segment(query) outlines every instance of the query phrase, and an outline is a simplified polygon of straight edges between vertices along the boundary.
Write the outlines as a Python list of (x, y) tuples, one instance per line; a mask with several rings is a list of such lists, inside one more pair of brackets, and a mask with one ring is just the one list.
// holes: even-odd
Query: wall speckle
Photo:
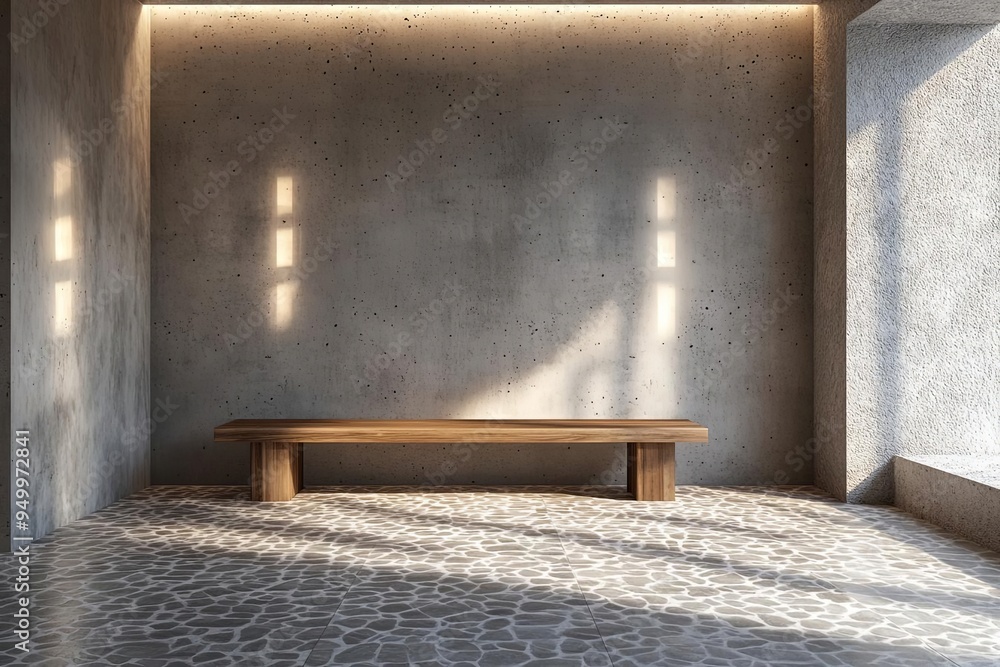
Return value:
[[(152, 434), (155, 483), (245, 483), (250, 455), (245, 446), (211, 443), (213, 426), (239, 417), (687, 417), (709, 425), (713, 442), (680, 448), (680, 482), (715, 484), (809, 482), (812, 468), (795, 453), (809, 439), (812, 420), (812, 7), (501, 7), (273, 8), (262, 11), (176, 7), (153, 9), (153, 71), (170, 75), (153, 92), (153, 396), (179, 406)], [(307, 452), (307, 483), (544, 483), (622, 481), (622, 453), (609, 448), (313, 446)]]
[[(134, 2), (91, 0), (85, 3), (55, 3), (58, 11), (34, 31), (21, 31), (13, 44), (12, 83), (12, 191), (12, 403), (13, 427), (31, 430), (33, 534), (38, 537), (148, 485), (149, 479), (149, 21), (149, 10)], [(39, 12), (36, 2), (13, 0), (14, 26)]]

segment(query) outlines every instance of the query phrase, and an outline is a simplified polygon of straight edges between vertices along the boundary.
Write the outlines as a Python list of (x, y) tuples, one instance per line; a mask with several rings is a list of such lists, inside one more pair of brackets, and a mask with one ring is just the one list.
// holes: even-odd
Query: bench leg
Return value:
[(252, 442), (251, 501), (289, 501), (302, 489), (303, 449), (302, 443)]
[(627, 467), (628, 489), (634, 496), (637, 501), (673, 501), (675, 497), (675, 443), (628, 443), (628, 460)]

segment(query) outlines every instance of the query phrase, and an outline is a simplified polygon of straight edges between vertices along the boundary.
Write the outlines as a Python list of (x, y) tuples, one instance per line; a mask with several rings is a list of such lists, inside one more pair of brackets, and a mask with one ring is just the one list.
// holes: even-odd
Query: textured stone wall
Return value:
[[(152, 437), (154, 482), (245, 483), (249, 449), (211, 443), (213, 426), (237, 417), (688, 417), (710, 426), (712, 443), (680, 447), (680, 482), (718, 484), (809, 482), (812, 409), (812, 7), (518, 8), (411, 8), (153, 9), (153, 71), (169, 75), (153, 92), (153, 398), (168, 406)], [(314, 447), (307, 450), (307, 482), (622, 482), (622, 452), (606, 447)]]
[[(817, 6), (815, 15), (816, 143), (816, 255), (815, 328), (816, 430), (822, 434), (815, 461), (816, 484), (845, 500), (888, 503), (892, 497), (891, 459), (894, 453), (991, 452), (996, 442), (994, 399), (971, 387), (993, 373), (991, 295), (995, 283), (985, 270), (991, 260), (978, 245), (995, 223), (996, 168), (991, 127), (995, 127), (995, 38), (989, 27), (969, 24), (1000, 19), (997, 2), (828, 0)], [(941, 250), (955, 262), (931, 261), (930, 257)]]
[(958, 454), (997, 455), (1000, 451), (1000, 273), (1000, 161), (1000, 82), (995, 75), (1000, 56), (1000, 31), (987, 26), (949, 25), (875, 25), (866, 22), (849, 28), (847, 159), (847, 498), (876, 504), (893, 501), (892, 456), (898, 454)]
[(854, 25), (867, 24), (878, 25), (899, 24), (922, 25), (991, 25), (1000, 21), (1000, 0), (883, 0), (857, 18)]
[(147, 485), (149, 480), (149, 11), (133, 0), (89, 0), (85, 2), (51, 3), (55, 11), (42, 15), (36, 2), (14, 0), (12, 51), (12, 182), (11, 294), (12, 426), (31, 431), (33, 532), (37, 537)]
[(1000, 553), (1000, 456), (978, 453), (974, 456), (952, 455), (912, 455), (895, 457), (893, 462), (894, 504), (907, 512)]

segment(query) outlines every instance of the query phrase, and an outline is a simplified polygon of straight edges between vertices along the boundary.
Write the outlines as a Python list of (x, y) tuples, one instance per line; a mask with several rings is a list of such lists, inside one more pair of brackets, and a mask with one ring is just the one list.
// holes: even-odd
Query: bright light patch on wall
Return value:
[(551, 354), (517, 374), (510, 382), (503, 380), (468, 395), (454, 416), (460, 418), (550, 418), (554, 416), (573, 418), (615, 417), (616, 398), (623, 392), (614, 385), (621, 363), (619, 356), (625, 319), (618, 305), (610, 300), (591, 310), (581, 321), (573, 337), (552, 349)]
[(662, 223), (672, 221), (676, 212), (676, 182), (674, 177), (660, 177), (657, 181), (657, 192), (656, 199), (657, 221)]
[(657, 236), (657, 268), (676, 267), (676, 232), (669, 230), (660, 230)]
[(71, 281), (60, 281), (55, 284), (54, 291), (54, 326), (55, 334), (59, 336), (67, 335), (70, 332), (72, 324), (72, 285)]
[(73, 258), (73, 227), (72, 218), (68, 216), (64, 216), (57, 219), (54, 226), (55, 246), (54, 251), (55, 261), (64, 261)]
[(288, 215), (293, 212), (293, 181), (292, 177), (278, 177), (276, 181), (277, 183), (277, 213), (279, 216)]
[(661, 339), (671, 336), (675, 333), (676, 299), (675, 288), (671, 285), (662, 283), (657, 285), (656, 295), (657, 305), (657, 333)]
[(284, 228), (276, 230), (276, 267), (280, 268), (293, 266), (294, 262), (294, 257), (293, 253), (294, 247), (294, 236), (292, 228)]
[(284, 329), (291, 323), (293, 312), (293, 303), (297, 287), (297, 283), (293, 281), (287, 281), (278, 284), (275, 288), (274, 295), (274, 322), (277, 329)]
[(72, 184), (72, 165), (68, 158), (54, 162), (54, 196), (59, 198), (68, 193)]

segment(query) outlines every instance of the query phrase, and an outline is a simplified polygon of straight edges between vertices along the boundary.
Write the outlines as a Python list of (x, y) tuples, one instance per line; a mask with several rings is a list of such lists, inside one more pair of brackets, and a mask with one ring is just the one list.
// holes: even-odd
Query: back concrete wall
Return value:
[[(679, 447), (679, 482), (708, 484), (809, 483), (813, 472), (807, 454), (813, 419), (812, 326), (812, 7), (511, 7), (153, 8), (152, 113), (153, 249), (152, 396), (162, 409), (152, 436), (154, 483), (246, 483), (250, 451), (242, 444), (212, 444), (213, 426), (240, 417), (416, 418), (421, 417), (686, 417), (710, 426), (711, 443)], [(306, 483), (623, 483), (623, 447), (318, 446), (307, 448)]]

